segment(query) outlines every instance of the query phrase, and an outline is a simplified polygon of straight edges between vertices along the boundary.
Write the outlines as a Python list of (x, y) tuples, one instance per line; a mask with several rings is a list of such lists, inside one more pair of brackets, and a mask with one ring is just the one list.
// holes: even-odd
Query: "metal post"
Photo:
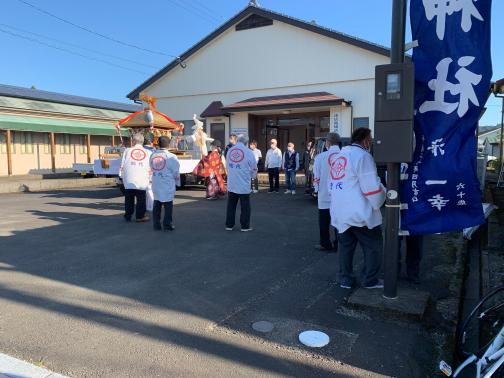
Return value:
[[(387, 193), (385, 217), (385, 236), (384, 249), (385, 253), (384, 266), (384, 292), (383, 296), (388, 299), (397, 299), (398, 254), (399, 256), (399, 229), (400, 207), (399, 189), (400, 185), (400, 163), (389, 163), (387, 166)], [(405, 26), (406, 12), (406, 0), (393, 0), (392, 22), (391, 43), (391, 63), (404, 63)]]

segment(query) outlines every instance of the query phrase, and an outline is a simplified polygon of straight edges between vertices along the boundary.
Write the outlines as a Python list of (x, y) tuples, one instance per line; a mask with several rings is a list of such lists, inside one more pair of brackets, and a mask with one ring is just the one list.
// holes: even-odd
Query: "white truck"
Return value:
[[(116, 182), (118, 187), (123, 190), (122, 180), (119, 176), (119, 172), (121, 163), (121, 157), (125, 147), (105, 147), (104, 154), (100, 155), (100, 159), (96, 159), (93, 163), (73, 163), (73, 172), (80, 173), (82, 177), (96, 176), (107, 177), (115, 177)], [(181, 187), (183, 187), (187, 184), (196, 184), (199, 182), (198, 177), (191, 174), (201, 159), (196, 158), (196, 152), (190, 150), (185, 152), (183, 156), (179, 156), (181, 180)]]

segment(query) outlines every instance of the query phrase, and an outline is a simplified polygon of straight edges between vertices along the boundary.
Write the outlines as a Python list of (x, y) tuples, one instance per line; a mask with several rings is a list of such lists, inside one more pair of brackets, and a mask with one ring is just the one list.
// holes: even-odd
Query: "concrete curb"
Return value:
[(0, 182), (0, 194), (26, 192), (33, 192), (42, 191), (63, 189), (85, 187), (90, 187), (106, 185), (115, 185), (115, 178), (87, 178), (89, 179), (78, 178), (74, 179), (58, 179), (36, 180), (28, 180), (8, 182), (8, 181)]
[[(268, 173), (261, 172), (257, 174), (259, 184), (265, 185), (269, 185), (269, 180)], [(300, 173), (299, 172), (296, 176), (296, 185), (300, 186), (304, 186), (305, 184), (305, 175)], [(285, 184), (285, 175), (284, 173), (280, 173), (279, 178), (279, 183), (282, 188)]]
[(53, 372), (44, 368), (39, 367), (29, 363), (9, 356), (4, 354), (0, 353), (0, 378), (8, 377), (9, 378), (67, 378), (67, 377)]

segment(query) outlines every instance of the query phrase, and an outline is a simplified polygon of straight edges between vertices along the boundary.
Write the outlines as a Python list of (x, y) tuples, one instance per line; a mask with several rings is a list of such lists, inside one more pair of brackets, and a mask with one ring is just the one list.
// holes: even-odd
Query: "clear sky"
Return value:
[[(155, 54), (118, 44), (91, 34), (41, 13), (19, 0), (1, 0), (0, 25), (0, 42), (2, 49), (0, 64), (0, 83), (29, 87), (33, 85), (40, 89), (125, 102), (127, 93), (173, 59), (169, 56)], [(60, 17), (110, 37), (151, 50), (178, 56), (221, 24), (247, 6), (248, 0), (61, 0), (24, 0)], [(315, 20), (318, 24), (386, 46), (390, 45), (391, 0), (259, 0), (260, 6), (308, 21)], [(498, 24), (504, 15), (504, 0), (493, 0), (492, 40), (492, 54), (495, 79), (504, 78), (504, 34)], [(481, 122), (482, 126), (500, 123), (500, 100), (492, 98), (488, 103), (488, 110)], [(58, 49), (71, 50), (73, 54)], [(50, 48), (48, 44), (59, 49)]]

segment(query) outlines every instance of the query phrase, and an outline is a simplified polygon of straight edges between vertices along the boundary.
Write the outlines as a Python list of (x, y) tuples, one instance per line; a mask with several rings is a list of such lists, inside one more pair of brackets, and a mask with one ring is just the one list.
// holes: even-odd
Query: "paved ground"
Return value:
[[(176, 229), (173, 233), (155, 233), (150, 224), (124, 223), (122, 219), (122, 199), (114, 187), (40, 193), (0, 195), (0, 352), (29, 361), (66, 375), (87, 377), (166, 376), (335, 376), (348, 377), (376, 376), (425, 377), (435, 356), (434, 349), (421, 327), (412, 324), (377, 321), (341, 306), (348, 292), (330, 283), (337, 277), (337, 256), (314, 251), (313, 246), (317, 241), (317, 218), (315, 205), (303, 194), (293, 196), (258, 194), (252, 199), (254, 233), (224, 232), (224, 201), (204, 201), (202, 190), (178, 191), (174, 213)], [(319, 350), (308, 350), (297, 343), (297, 332), (307, 329), (322, 329), (332, 337), (329, 346)], [(264, 336), (252, 330), (251, 324), (259, 319), (273, 322), (276, 330)]]

